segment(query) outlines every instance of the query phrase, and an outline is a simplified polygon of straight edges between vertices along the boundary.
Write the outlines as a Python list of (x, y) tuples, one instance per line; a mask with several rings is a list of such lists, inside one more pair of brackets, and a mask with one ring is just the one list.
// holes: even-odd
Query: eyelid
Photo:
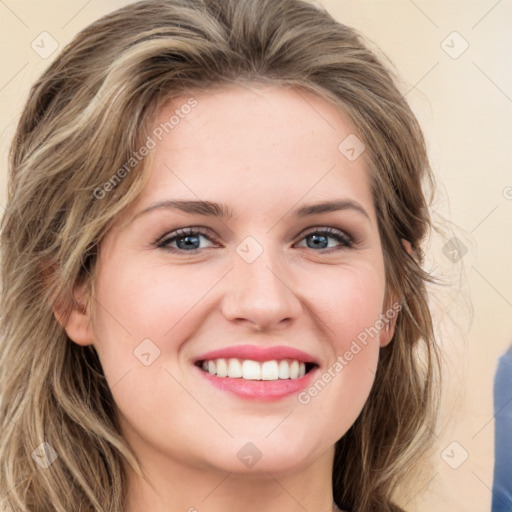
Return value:
[(207, 236), (213, 241), (215, 240), (215, 236), (212, 235), (213, 231), (211, 229), (204, 226), (189, 226), (180, 228), (168, 231), (158, 238), (152, 245), (159, 247), (164, 241), (182, 236), (185, 236), (197, 233), (199, 235)]
[(309, 228), (300, 235), (301, 239), (310, 234), (319, 233), (326, 233), (330, 235), (337, 235), (346, 239), (347, 242), (354, 242), (354, 238), (346, 231), (336, 228), (329, 226), (316, 226)]

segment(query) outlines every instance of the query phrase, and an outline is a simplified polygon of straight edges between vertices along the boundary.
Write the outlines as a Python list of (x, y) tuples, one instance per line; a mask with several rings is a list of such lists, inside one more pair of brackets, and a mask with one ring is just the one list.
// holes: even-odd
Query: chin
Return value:
[(233, 440), (230, 446), (211, 461), (220, 471), (237, 473), (245, 478), (250, 477), (258, 478), (269, 473), (275, 476), (285, 476), (301, 470), (312, 464), (319, 457), (324, 453), (326, 448), (315, 449), (298, 442), (291, 443), (281, 438), (276, 437), (273, 441), (263, 439), (259, 441)]

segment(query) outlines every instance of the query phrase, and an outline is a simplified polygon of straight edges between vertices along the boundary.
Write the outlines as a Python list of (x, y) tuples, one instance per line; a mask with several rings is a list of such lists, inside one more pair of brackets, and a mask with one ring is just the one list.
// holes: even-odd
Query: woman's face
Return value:
[(276, 86), (227, 87), (176, 100), (161, 113), (147, 147), (153, 156), (149, 181), (140, 199), (124, 213), (102, 243), (97, 267), (94, 323), (88, 323), (89, 313), (74, 312), (67, 325), (68, 334), (77, 344), (94, 344), (120, 413), (123, 433), (145, 464), (157, 461), (162, 466), (171, 461), (200, 468), (236, 472), (272, 471), (281, 475), (332, 457), (334, 444), (356, 420), (369, 394), (374, 379), (380, 347), (389, 341), (393, 330), (393, 320), (387, 332), (382, 321), (392, 304), (384, 304), (385, 280), (382, 250), (362, 143), (356, 138), (348, 118), (322, 99), (310, 94)]

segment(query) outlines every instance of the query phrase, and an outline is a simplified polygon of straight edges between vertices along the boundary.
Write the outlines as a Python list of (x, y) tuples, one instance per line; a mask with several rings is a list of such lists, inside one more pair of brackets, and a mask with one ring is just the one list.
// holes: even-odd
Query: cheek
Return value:
[[(198, 325), (196, 312), (200, 310), (200, 302), (212, 285), (212, 275), (161, 265), (129, 265), (117, 267), (110, 265), (104, 267), (97, 275), (96, 302), (95, 343), (102, 367), (119, 411), (142, 431), (147, 428), (146, 419), (150, 417), (155, 431), (161, 428), (161, 435), (170, 439), (168, 428), (168, 419), (164, 416), (160, 419), (159, 410), (180, 411), (181, 432), (185, 429), (194, 427), (189, 423), (196, 421), (197, 411), (187, 394), (164, 368), (170, 368), (173, 376), (176, 368), (173, 363), (182, 344)], [(179, 382), (182, 378), (181, 374), (176, 374)]]
[(374, 381), (379, 355), (379, 331), (377, 324), (381, 317), (385, 288), (385, 282), (382, 270), (378, 265), (360, 263), (356, 265), (345, 265), (310, 277), (309, 299), (327, 345), (327, 351), (330, 355), (327, 368), (322, 368), (310, 387), (298, 397), (300, 403), (306, 406), (307, 413), (313, 416), (324, 415), (326, 410), (332, 411), (329, 420), (325, 426), (324, 436), (335, 435), (339, 438), (348, 429), (358, 416), (367, 399)]
[(100, 317), (96, 330), (103, 340), (123, 338), (128, 335), (132, 343), (145, 338), (152, 338), (157, 344), (182, 331), (182, 326), (187, 323), (189, 314), (207, 293), (212, 284), (212, 276), (204, 273), (158, 265), (147, 267), (136, 265), (131, 265), (124, 268), (112, 268), (98, 276), (97, 298), (100, 305), (99, 311)]
[(341, 354), (348, 350), (354, 340), (366, 341), (369, 345), (372, 341), (377, 341), (378, 337), (376, 325), (381, 315), (385, 289), (385, 282), (382, 272), (375, 265), (362, 265), (341, 267), (329, 275), (324, 276), (321, 280), (310, 280), (317, 283), (314, 288), (310, 289), (311, 301), (315, 308), (316, 313), (326, 327), (326, 333), (330, 338), (337, 354)]

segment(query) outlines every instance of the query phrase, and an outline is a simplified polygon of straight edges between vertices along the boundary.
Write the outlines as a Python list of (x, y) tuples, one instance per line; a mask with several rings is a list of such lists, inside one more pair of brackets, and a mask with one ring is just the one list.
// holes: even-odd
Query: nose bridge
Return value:
[(233, 270), (230, 274), (231, 284), (228, 295), (225, 299), (224, 314), (231, 319), (244, 319), (258, 325), (268, 327), (277, 324), (283, 320), (296, 318), (301, 312), (300, 302), (294, 291), (290, 274), (286, 269), (286, 262), (283, 261), (284, 257), (270, 241), (270, 237), (261, 237), (257, 240), (252, 237), (247, 237), (237, 247), (234, 255)]

